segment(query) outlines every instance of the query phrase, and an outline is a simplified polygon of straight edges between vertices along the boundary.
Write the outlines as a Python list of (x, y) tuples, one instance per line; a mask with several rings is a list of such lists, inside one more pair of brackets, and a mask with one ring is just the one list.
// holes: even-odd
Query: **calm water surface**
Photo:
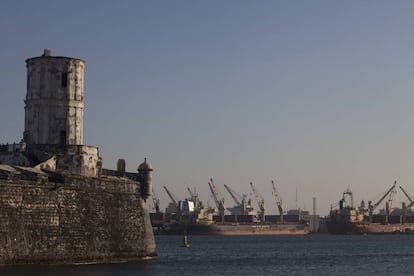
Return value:
[(207, 236), (189, 236), (190, 248), (180, 248), (181, 236), (156, 236), (159, 258), (136, 263), (101, 265), (32, 266), (0, 268), (0, 275), (74, 275), (78, 276), (91, 275), (190, 275), (194, 276), (209, 275), (354, 275), (414, 275), (414, 235), (341, 236), (321, 235), (309, 235), (305, 236), (243, 236), (239, 237)]

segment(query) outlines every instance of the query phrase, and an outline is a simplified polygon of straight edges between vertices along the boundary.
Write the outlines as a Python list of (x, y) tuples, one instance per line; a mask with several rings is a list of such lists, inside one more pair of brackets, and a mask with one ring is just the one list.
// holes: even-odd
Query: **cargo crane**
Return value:
[(189, 193), (191, 198), (196, 197), (197, 196), (195, 190), (194, 192), (192, 191), (191, 190), (188, 186), (187, 189)]
[(264, 203), (264, 199), (260, 194), (255, 188), (252, 182), (250, 182), (250, 185), (255, 197), (255, 198), (260, 210), (260, 219), (263, 224), (265, 221), (265, 212)]
[[(172, 205), (172, 207), (175, 211), (175, 213), (178, 213), (179, 211), (179, 206), (178, 202), (173, 195), (166, 186), (163, 186), (163, 187), (167, 193), (171, 200), (171, 201), (170, 205)], [(170, 206), (168, 207), (171, 208)]]
[(159, 205), (160, 201), (158, 197), (157, 197), (155, 192), (153, 188), (152, 190), (152, 197), (155, 210), (157, 214), (160, 213), (160, 209)]
[[(395, 181), (392, 187), (386, 191), (384, 195), (374, 204), (373, 205), (371, 201), (368, 202), (369, 221), (371, 224), (373, 221), (373, 212), (376, 207), (392, 192), (394, 192), (395, 187), (397, 182)], [(388, 201), (392, 200), (392, 197), (390, 197), (390, 199), (387, 201), (387, 204), (386, 209), (389, 209), (389, 203)], [(386, 213), (386, 220), (388, 220), (388, 216)]]
[(224, 222), (224, 216), (225, 208), (224, 201), (224, 197), (222, 197), (214, 183), (212, 177), (208, 183), (209, 186), (215, 202), (218, 209), (220, 220), (222, 222)]
[(224, 184), (224, 186), (228, 192), (231, 196), (232, 198), (235, 202), (237, 206), (240, 206), (241, 204), (240, 200), (236, 197), (234, 193), (230, 188), (228, 185)]
[(405, 190), (406, 189), (403, 189), (400, 185), (399, 187), (404, 194), (410, 202), (408, 206), (406, 207), (408, 208), (412, 207), (414, 204), (414, 202), (412, 198)]
[(227, 185), (225, 183), (224, 186), (233, 199), (236, 205), (232, 208), (228, 208), (229, 211), (233, 213), (235, 211), (238, 213), (235, 215), (248, 215), (250, 210), (251, 212), (253, 209), (250, 205), (250, 200), (246, 202), (246, 195), (243, 195), (241, 200), (240, 201), (240, 196), (232, 189)]
[(407, 206), (404, 201), (402, 204), (402, 208), (403, 212), (402, 217), (402, 222), (405, 222), (407, 217), (407, 209), (412, 207), (414, 205), (414, 201), (412, 200), (412, 196), (410, 196), (400, 185), (399, 187), (410, 202)]
[(197, 217), (200, 213), (201, 211), (204, 207), (202, 203), (199, 198), (198, 193), (197, 194), (196, 190), (194, 186), (194, 191), (192, 191), (188, 186), (187, 189), (190, 195), (190, 199), (193, 203), (194, 201), (194, 205), (196, 216)]
[[(395, 188), (389, 193), (388, 200), (386, 202), (385, 210), (386, 218), (385, 216), (386, 222), (387, 224), (388, 222), (388, 218), (391, 214), (392, 210), (392, 204), (394, 196), (396, 193), (397, 192)], [(396, 185), (396, 182), (395, 183)]]
[(282, 200), (281, 196), (277, 190), (275, 186), (273, 179), (271, 182), (272, 184), (273, 192), (279, 212), (280, 216), (280, 223), (283, 223), (283, 213)]

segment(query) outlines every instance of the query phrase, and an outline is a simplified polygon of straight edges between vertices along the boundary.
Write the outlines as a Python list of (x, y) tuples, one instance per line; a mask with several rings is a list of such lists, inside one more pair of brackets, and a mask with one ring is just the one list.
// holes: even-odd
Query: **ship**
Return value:
[(243, 223), (213, 223), (209, 224), (205, 223), (191, 223), (187, 224), (183, 223), (174, 223), (170, 224), (167, 224), (154, 230), (154, 234), (159, 235), (181, 235), (184, 231), (189, 235), (230, 235), (234, 236), (241, 235), (303, 235), (309, 233), (309, 229), (308, 224), (304, 223), (269, 224)]
[[(392, 212), (391, 208), (392, 198), (396, 191), (396, 187), (397, 181), (386, 191), (376, 203), (368, 202), (368, 208), (365, 208), (365, 204), (362, 200), (360, 207), (353, 207), (353, 193), (349, 188), (343, 192), (342, 198), (340, 200), (338, 209), (331, 210), (326, 222), (327, 230), (332, 234), (378, 234), (401, 233), (414, 233), (414, 217), (409, 208), (414, 204), (413, 200), (403, 188), (399, 186), (411, 203), (407, 206), (404, 202), (399, 212)], [(385, 210), (379, 214), (372, 214), (375, 209), (387, 196), (390, 198), (386, 201)]]
[(231, 188), (224, 183), (224, 188), (228, 191), (235, 203), (234, 207), (226, 208), (224, 204), (224, 198), (211, 178), (208, 183), (217, 208), (208, 207), (204, 207), (196, 191), (187, 188), (190, 195), (189, 199), (179, 201), (168, 188), (164, 186), (164, 188), (171, 201), (165, 213), (161, 212), (159, 206), (159, 200), (154, 192), (152, 193), (153, 197), (153, 201), (156, 212), (150, 214), (152, 225), (154, 230), (154, 234), (159, 235), (165, 234), (180, 235), (185, 232), (189, 235), (303, 235), (315, 231), (319, 225), (319, 216), (309, 214), (309, 212), (298, 209), (291, 210), (284, 212), (282, 205), (282, 200), (280, 195), (277, 191), (274, 182), (272, 181), (273, 194), (276, 200), (276, 204), (279, 210), (279, 215), (265, 215), (264, 200), (251, 182), (250, 185), (255, 197), (260, 211), (255, 211), (251, 204), (251, 200), (245, 195), (240, 196)]

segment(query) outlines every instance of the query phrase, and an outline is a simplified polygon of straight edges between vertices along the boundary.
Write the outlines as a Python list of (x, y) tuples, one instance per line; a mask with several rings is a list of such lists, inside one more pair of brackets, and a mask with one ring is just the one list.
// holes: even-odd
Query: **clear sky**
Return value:
[[(214, 205), (206, 182), (212, 177), (225, 196), (227, 205), (234, 204), (221, 185), (225, 183), (241, 194), (250, 194), (249, 182), (253, 181), (266, 200), (265, 207), (271, 213), (277, 213), (269, 182), (274, 179), (283, 198), (286, 209), (295, 208), (297, 191), (297, 206), (312, 211), (312, 197), (317, 197), (317, 211), (324, 216), (348, 186), (353, 190), (355, 202), (373, 200), (396, 181), (414, 194), (414, 34), (414, 1), (242, 1), (192, 1), (5, 1), (0, 3), (0, 142), (12, 142), (21, 140), (24, 126), (24, 102), (26, 83), (25, 59), (41, 55), (45, 47), (51, 49), (53, 55), (76, 57), (86, 60), (84, 143), (99, 146), (105, 168), (115, 169), (117, 158), (125, 158), (128, 171), (134, 171), (146, 156), (154, 168), (154, 187), (165, 208), (169, 200), (161, 186), (166, 185), (180, 200), (188, 195), (186, 187), (196, 187), (204, 202)], [(396, 198), (394, 205), (401, 205), (402, 196)]]

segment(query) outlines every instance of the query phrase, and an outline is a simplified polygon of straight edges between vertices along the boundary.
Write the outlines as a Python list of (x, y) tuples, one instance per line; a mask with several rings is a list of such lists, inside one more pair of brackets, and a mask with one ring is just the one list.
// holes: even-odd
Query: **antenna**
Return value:
[(295, 200), (295, 209), (298, 209), (298, 190), (296, 186)]
[(313, 232), (316, 232), (317, 231), (317, 227), (316, 212), (316, 197), (313, 197), (313, 225), (312, 229), (313, 227)]

